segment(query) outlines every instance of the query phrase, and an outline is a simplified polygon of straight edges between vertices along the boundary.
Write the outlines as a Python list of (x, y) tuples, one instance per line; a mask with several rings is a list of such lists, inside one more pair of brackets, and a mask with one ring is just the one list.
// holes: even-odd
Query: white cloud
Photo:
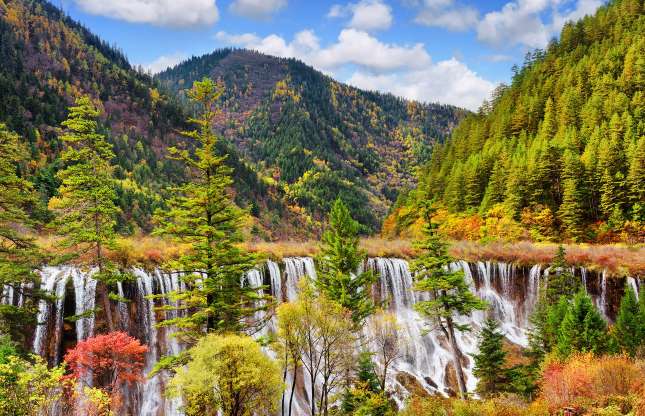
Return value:
[(135, 23), (147, 23), (159, 26), (178, 27), (188, 27), (198, 25), (209, 25), (215, 23), (219, 18), (219, 14), (215, 0), (96, 0), (74, 0), (85, 12)]
[(270, 18), (275, 13), (279, 10), (287, 6), (287, 0), (235, 0), (229, 7), (232, 12), (238, 15), (253, 19), (258, 19), (258, 20)]
[(425, 0), (422, 5), (421, 9), (414, 21), (419, 24), (434, 27), (444, 28), (453, 31), (466, 31), (476, 26), (478, 19), (478, 11), (471, 7), (458, 5), (452, 0)]
[[(598, 7), (603, 4), (603, 0), (577, 0), (574, 7), (569, 7), (563, 13), (559, 10), (571, 3), (565, 0), (514, 0), (504, 5), (501, 10), (487, 13), (479, 23), (477, 27), (477, 35), (479, 40), (490, 45), (498, 47), (503, 46), (511, 46), (520, 44), (532, 48), (542, 48), (546, 46), (551, 38), (558, 35), (566, 21), (576, 20), (588, 14), (593, 14)], [(550, 22), (545, 22), (541, 15), (550, 8)]]
[(324, 70), (331, 70), (347, 64), (352, 64), (360, 66), (371, 71), (389, 71), (404, 68), (420, 68), (429, 64), (431, 60), (422, 43), (409, 46), (383, 43), (368, 33), (354, 29), (343, 29), (340, 33), (336, 42), (324, 48), (320, 46), (319, 40), (313, 32), (309, 30), (302, 31), (296, 34), (291, 42), (287, 42), (283, 37), (273, 34), (260, 39), (251, 34), (233, 35), (223, 33), (218, 35), (219, 40), (228, 40), (227, 45), (240, 46), (272, 55), (284, 57), (295, 57), (317, 68)]
[(352, 16), (346, 27), (364, 31), (374, 31), (388, 29), (392, 24), (393, 19), (391, 7), (380, 0), (362, 0), (357, 3), (350, 3), (346, 6), (342, 6), (337, 4), (332, 6), (328, 12), (327, 17), (336, 18)]
[(186, 55), (182, 53), (176, 53), (169, 55), (163, 55), (159, 57), (153, 61), (147, 64), (142, 65), (144, 69), (149, 71), (154, 74), (161, 72), (166, 69), (174, 66), (186, 59)]
[(237, 34), (230, 34), (224, 31), (220, 31), (215, 34), (215, 39), (227, 45), (245, 45), (255, 43), (257, 43), (260, 39), (256, 34), (248, 33), (236, 35)]
[(539, 13), (549, 4), (543, 0), (521, 0), (506, 3), (501, 10), (487, 13), (477, 27), (477, 36), (479, 40), (493, 46), (497, 46), (522, 44), (532, 48), (543, 47), (547, 44), (551, 35), (549, 27), (542, 22)]
[(457, 105), (475, 110), (494, 88), (494, 84), (484, 79), (471, 70), (466, 65), (455, 58), (434, 63), (422, 44), (407, 46), (385, 43), (365, 32), (354, 29), (344, 29), (340, 33), (336, 42), (324, 47), (320, 46), (320, 41), (312, 30), (298, 32), (290, 42), (275, 34), (260, 38), (253, 34), (232, 35), (221, 31), (216, 36), (220, 41), (228, 41), (230, 45), (239, 46), (282, 57), (295, 57), (338, 79), (337, 73), (353, 74), (347, 79), (339, 79), (361, 88), (388, 92), (410, 99), (431, 102), (439, 102)]
[(372, 74), (357, 70), (347, 81), (349, 83), (360, 88), (387, 92), (410, 99), (427, 102), (437, 102), (456, 105), (467, 108), (474, 111), (479, 108), (484, 99), (488, 98), (495, 86), (490, 81), (483, 79), (461, 62), (454, 58), (438, 62), (423, 69), (386, 74)]

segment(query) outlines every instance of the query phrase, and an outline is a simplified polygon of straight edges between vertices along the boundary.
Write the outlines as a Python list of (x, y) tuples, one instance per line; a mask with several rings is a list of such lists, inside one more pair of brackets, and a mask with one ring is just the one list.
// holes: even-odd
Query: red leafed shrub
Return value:
[(142, 372), (144, 365), (144, 356), (148, 349), (147, 346), (143, 345), (136, 339), (123, 332), (113, 332), (103, 335), (99, 335), (80, 342), (66, 353), (64, 360), (71, 372), (68, 377), (78, 380), (91, 376), (94, 382), (94, 386), (100, 387), (110, 395), (118, 391), (118, 387), (124, 384), (130, 384), (142, 380)]
[(643, 390), (645, 379), (645, 370), (640, 363), (626, 356), (594, 356), (590, 354), (581, 354), (570, 358), (565, 362), (556, 360), (548, 362), (543, 369), (541, 384), (541, 396), (550, 406), (553, 411), (567, 406), (586, 405), (601, 406), (611, 397), (626, 397), (632, 395), (639, 395)]

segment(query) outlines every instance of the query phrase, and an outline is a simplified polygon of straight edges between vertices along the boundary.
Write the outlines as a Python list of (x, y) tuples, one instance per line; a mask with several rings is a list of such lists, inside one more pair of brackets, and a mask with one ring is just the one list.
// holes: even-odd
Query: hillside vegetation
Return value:
[(645, 7), (641, 0), (619, 0), (600, 8), (595, 15), (564, 26), (558, 41), (551, 42), (545, 50), (537, 50), (527, 55), (524, 65), (515, 69), (511, 85), (498, 87), (490, 103), (483, 105), (478, 113), (467, 116), (458, 126), (446, 144), (435, 148), (430, 162), (419, 172), (419, 188), (400, 199), (384, 230), (388, 234), (405, 232), (417, 220), (415, 207), (422, 201), (435, 200), (446, 232), (455, 238), (530, 238), (536, 240), (566, 239), (580, 241), (644, 241), (645, 235)]
[(158, 75), (157, 79), (184, 102), (187, 89), (197, 80), (208, 77), (224, 83), (226, 92), (222, 114), (214, 125), (240, 152), (268, 182), (275, 181), (285, 189), (288, 203), (303, 209), (308, 218), (316, 224), (322, 220), (336, 197), (341, 196), (349, 205), (354, 215), (370, 231), (376, 230), (401, 189), (414, 186), (414, 169), (429, 158), (433, 145), (442, 142), (466, 111), (452, 106), (411, 102), (393, 96), (363, 91), (337, 82), (297, 60), (272, 57), (251, 51), (225, 49), (200, 57), (192, 58)]

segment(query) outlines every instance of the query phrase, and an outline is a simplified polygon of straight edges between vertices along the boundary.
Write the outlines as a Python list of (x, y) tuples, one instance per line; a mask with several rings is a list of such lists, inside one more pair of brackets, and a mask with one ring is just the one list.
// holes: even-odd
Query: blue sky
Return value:
[(69, 14), (106, 40), (122, 49), (132, 62), (156, 72), (193, 55), (200, 55), (222, 47), (230, 46), (251, 48), (276, 56), (296, 57), (337, 79), (362, 88), (390, 92), (410, 99), (453, 104), (475, 110), (498, 83), (509, 82), (512, 64), (521, 64), (526, 51), (545, 46), (549, 39), (557, 35), (565, 21), (577, 19), (596, 10), (604, 0), (493, 0), (489, 1), (445, 0), (365, 0), (345, 1), (277, 0), (52, 0)]

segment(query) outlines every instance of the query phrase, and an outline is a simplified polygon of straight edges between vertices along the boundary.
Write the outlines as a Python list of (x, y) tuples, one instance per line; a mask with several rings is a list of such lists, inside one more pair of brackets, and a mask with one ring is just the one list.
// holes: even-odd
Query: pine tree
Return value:
[(595, 308), (590, 297), (582, 290), (576, 294), (563, 319), (559, 330), (557, 348), (558, 353), (563, 357), (567, 357), (574, 352), (590, 352), (596, 354), (601, 354), (609, 351), (610, 345), (606, 324), (599, 312)]
[(71, 251), (71, 255), (88, 257), (87, 264), (98, 269), (94, 276), (100, 283), (99, 290), (103, 303), (103, 308), (110, 331), (115, 330), (108, 293), (110, 284), (119, 278), (112, 263), (106, 257), (105, 250), (116, 247), (116, 235), (115, 231), (116, 219), (119, 210), (115, 204), (116, 194), (111, 161), (114, 157), (113, 149), (103, 134), (99, 133), (98, 118), (101, 114), (89, 97), (82, 97), (76, 100), (76, 106), (70, 107), (68, 118), (61, 124), (68, 129), (60, 138), (66, 146), (60, 157), (65, 166), (57, 175), (61, 183), (57, 196), (50, 200), (49, 206), (57, 215), (54, 224), (56, 233), (63, 236), (60, 246)]
[(574, 240), (579, 240), (583, 235), (585, 215), (585, 203), (586, 197), (582, 180), (584, 171), (584, 167), (580, 161), (579, 157), (569, 150), (566, 150), (564, 157), (564, 164), (562, 176), (564, 180), (563, 189), (563, 198), (559, 208), (559, 216), (565, 228), (566, 234)]
[(645, 338), (643, 338), (643, 327), (645, 324), (641, 320), (639, 303), (634, 292), (630, 286), (626, 285), (624, 294), (621, 300), (619, 310), (614, 328), (614, 335), (618, 346), (625, 352), (632, 356), (634, 356), (638, 350), (645, 342)]
[(190, 181), (174, 189), (172, 198), (168, 202), (168, 209), (157, 211), (156, 218), (158, 225), (155, 234), (169, 237), (189, 248), (187, 252), (166, 266), (181, 273), (187, 289), (183, 292), (169, 295), (179, 302), (179, 309), (189, 309), (191, 313), (164, 322), (163, 325), (177, 325), (185, 336), (200, 337), (204, 326), (210, 331), (237, 331), (246, 328), (248, 319), (261, 307), (257, 293), (259, 288), (242, 283), (244, 274), (253, 268), (257, 261), (256, 256), (239, 247), (237, 243), (241, 241), (240, 228), (245, 213), (235, 206), (229, 188), (232, 184), (232, 169), (225, 164), (226, 156), (219, 156), (216, 152), (217, 137), (212, 130), (212, 124), (218, 113), (217, 103), (224, 89), (209, 79), (195, 82), (188, 95), (201, 110), (199, 116), (188, 120), (197, 126), (196, 130), (181, 132), (185, 136), (195, 141), (194, 151), (169, 148), (169, 158), (183, 163), (189, 173)]
[(560, 245), (557, 250), (556, 254), (550, 266), (546, 290), (546, 300), (548, 305), (556, 304), (562, 296), (569, 298), (577, 292), (579, 287), (579, 282), (573, 273), (570, 266), (566, 261), (566, 253), (564, 246)]
[(499, 332), (499, 325), (495, 319), (489, 318), (486, 321), (480, 333), (478, 346), (479, 352), (473, 355), (475, 365), (472, 373), (478, 378), (477, 391), (481, 396), (489, 396), (506, 390), (506, 386), (507, 380), (505, 367), (506, 363), (506, 353), (503, 348), (503, 334)]
[[(20, 296), (24, 299), (35, 295), (27, 288), (37, 280), (37, 275), (33, 272), (41, 265), (43, 258), (33, 240), (23, 230), (32, 231), (34, 224), (26, 210), (34, 206), (36, 200), (31, 183), (22, 177), (24, 164), (28, 157), (26, 149), (20, 141), (18, 135), (7, 130), (5, 124), (0, 124), (0, 184), (0, 286), (16, 298)], [(0, 308), (0, 333), (10, 334), (14, 340), (22, 341), (24, 336), (23, 324), (34, 319), (35, 311), (34, 305), (26, 302), (18, 306), (14, 298)]]
[(633, 205), (632, 212), (633, 219), (637, 221), (645, 222), (645, 136), (641, 136), (636, 145), (631, 160), (627, 181), (629, 188), (629, 197)]
[(465, 279), (463, 271), (453, 271), (449, 268), (454, 261), (448, 254), (447, 245), (437, 233), (436, 228), (431, 219), (433, 210), (426, 206), (424, 216), (427, 224), (424, 230), (424, 239), (415, 243), (421, 254), (411, 263), (411, 271), (414, 275), (416, 281), (414, 290), (428, 292), (431, 296), (430, 300), (415, 303), (415, 309), (421, 314), (432, 321), (433, 327), (439, 328), (448, 341), (453, 355), (453, 362), (456, 372), (461, 397), (465, 397), (467, 392), (464, 373), (461, 364), (461, 358), (462, 354), (456, 342), (456, 330), (464, 331), (469, 330), (469, 326), (457, 324), (454, 319), (456, 315), (469, 315), (476, 310), (482, 310), (486, 309), (486, 303), (475, 296), (471, 291)]
[(369, 286), (375, 279), (375, 275), (370, 271), (358, 272), (360, 267), (366, 259), (367, 253), (359, 248), (359, 236), (360, 224), (352, 218), (348, 208), (340, 198), (335, 201), (329, 215), (329, 229), (323, 233), (319, 256), (317, 257), (318, 275), (316, 282), (317, 288), (327, 296), (352, 312), (352, 319), (360, 327), (364, 321), (374, 310), (374, 305), (369, 295)]

